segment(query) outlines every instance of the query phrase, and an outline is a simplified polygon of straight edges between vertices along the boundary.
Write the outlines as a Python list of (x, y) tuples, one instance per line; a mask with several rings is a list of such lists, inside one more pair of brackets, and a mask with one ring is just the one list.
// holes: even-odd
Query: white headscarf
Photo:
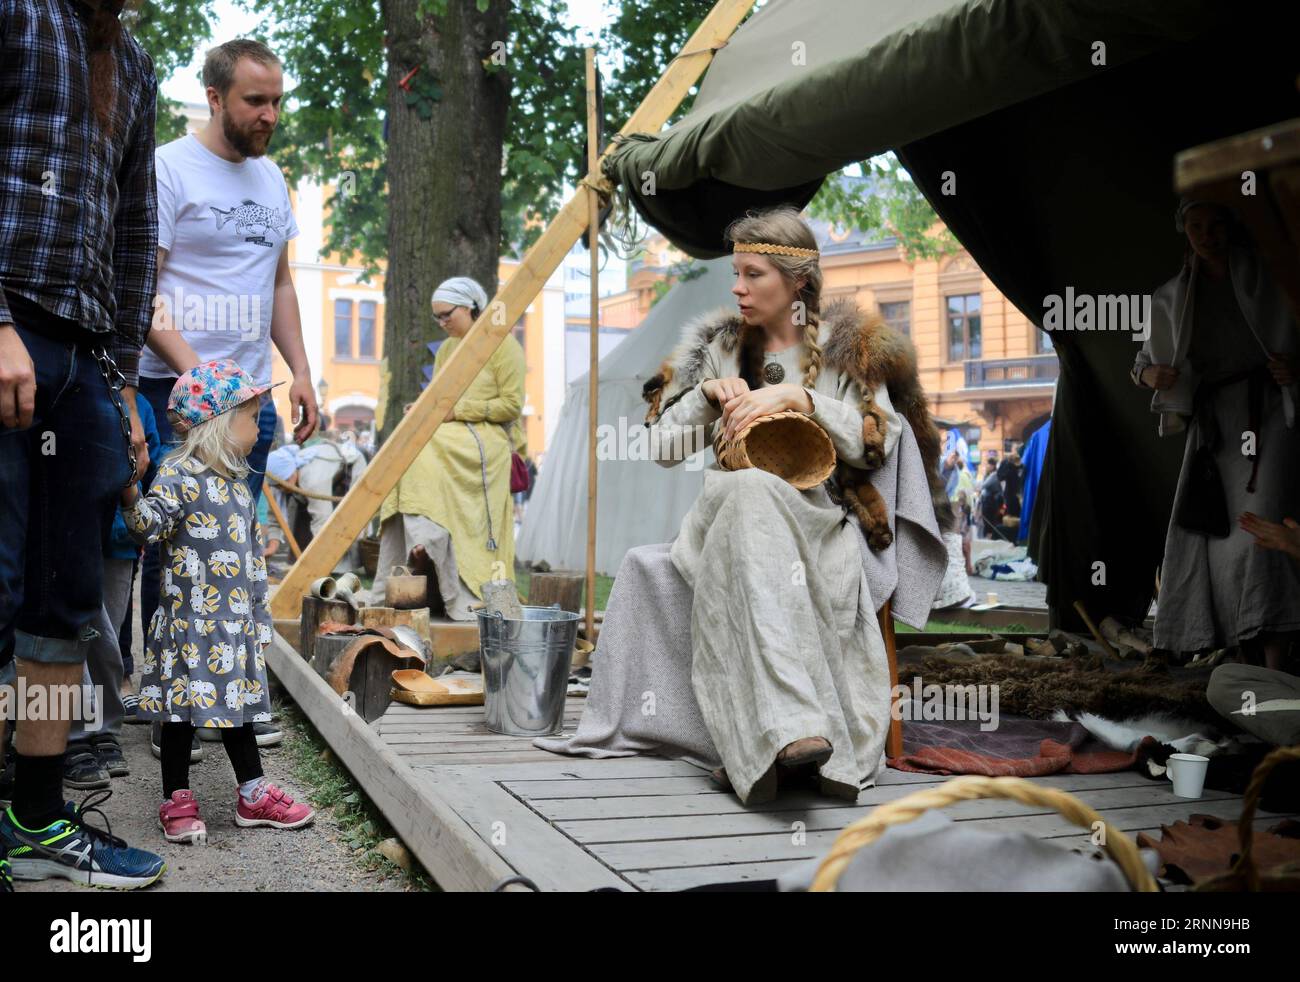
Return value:
[(433, 294), (431, 302), (442, 302), (477, 309), (480, 313), (487, 308), (488, 298), (482, 286), (472, 278), (462, 276), (448, 279), (439, 285)]

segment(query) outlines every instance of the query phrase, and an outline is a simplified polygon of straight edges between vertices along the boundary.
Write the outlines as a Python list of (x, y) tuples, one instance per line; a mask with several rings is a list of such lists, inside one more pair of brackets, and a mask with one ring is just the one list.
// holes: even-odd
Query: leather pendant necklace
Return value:
[(779, 384), (784, 380), (785, 372), (783, 365), (775, 361), (765, 363), (763, 370), (763, 376), (766, 383), (772, 385)]

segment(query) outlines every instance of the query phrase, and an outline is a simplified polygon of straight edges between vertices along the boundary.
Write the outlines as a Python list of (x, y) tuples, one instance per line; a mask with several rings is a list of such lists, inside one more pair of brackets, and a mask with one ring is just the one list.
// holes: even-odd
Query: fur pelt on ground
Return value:
[(1180, 718), (1222, 730), (1223, 721), (1205, 698), (1208, 675), (1203, 678), (1178, 679), (1165, 672), (1142, 670), (1108, 671), (1095, 659), (1060, 661), (1001, 654), (974, 656), (926, 656), (918, 666), (899, 664), (900, 684), (911, 685), (912, 676), (919, 675), (923, 684), (999, 685), (999, 712), (1039, 719), (1051, 719), (1058, 709), (1070, 714), (1090, 713), (1112, 720), (1128, 720), (1156, 714)]

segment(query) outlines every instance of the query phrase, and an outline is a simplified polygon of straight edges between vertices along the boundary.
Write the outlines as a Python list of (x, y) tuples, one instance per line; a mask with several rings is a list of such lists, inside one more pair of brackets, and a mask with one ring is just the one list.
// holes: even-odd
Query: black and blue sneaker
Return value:
[(9, 861), (5, 858), (0, 858), (0, 893), (14, 893), (13, 881)]
[(164, 875), (166, 864), (162, 857), (130, 847), (121, 839), (112, 835), (110, 826), (106, 832), (87, 826), (85, 819), (93, 811), (108, 825), (107, 817), (97, 806), (111, 797), (112, 791), (101, 791), (88, 796), (79, 807), (67, 802), (63, 816), (43, 829), (27, 829), (18, 823), (11, 807), (0, 816), (0, 853), (7, 853), (13, 879), (24, 881), (61, 877), (73, 882), (101, 888), (136, 889), (150, 885)]

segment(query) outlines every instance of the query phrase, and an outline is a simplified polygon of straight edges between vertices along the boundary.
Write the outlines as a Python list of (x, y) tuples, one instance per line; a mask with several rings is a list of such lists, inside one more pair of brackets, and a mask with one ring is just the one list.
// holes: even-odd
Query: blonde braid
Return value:
[(822, 349), (817, 339), (819, 331), (819, 319), (815, 313), (810, 313), (809, 322), (805, 325), (802, 338), (804, 355), (801, 365), (803, 376), (802, 384), (806, 387), (814, 388), (822, 365)]

